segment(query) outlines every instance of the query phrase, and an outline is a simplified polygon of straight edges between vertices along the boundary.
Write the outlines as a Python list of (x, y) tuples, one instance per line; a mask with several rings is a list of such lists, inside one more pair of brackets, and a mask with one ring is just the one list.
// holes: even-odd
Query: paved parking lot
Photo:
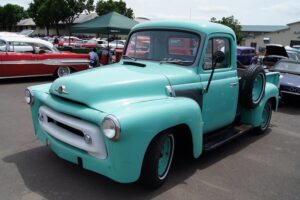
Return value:
[(77, 166), (58, 158), (48, 148), (44, 146), (35, 138), (29, 109), (23, 99), (24, 89), (28, 86), (50, 81), (37, 79), (32, 82), (24, 80), (0, 82), (0, 200), (30, 200), (49, 199), (53, 200), (66, 199), (83, 199), (87, 200), (100, 199), (201, 199), (209, 200), (228, 199), (272, 200), (277, 199), (300, 199), (300, 105), (284, 105), (274, 114), (270, 131), (262, 136), (254, 136), (249, 133), (228, 144), (193, 161), (186, 161), (182, 159), (176, 162), (165, 185), (161, 188), (155, 191), (146, 190), (138, 184), (118, 184), (98, 174), (81, 169)]

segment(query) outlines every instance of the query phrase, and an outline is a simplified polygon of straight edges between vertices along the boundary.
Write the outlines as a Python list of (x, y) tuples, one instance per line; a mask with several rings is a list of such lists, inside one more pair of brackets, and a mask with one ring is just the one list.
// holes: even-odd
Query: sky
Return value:
[[(180, 20), (187, 21), (209, 20), (213, 17), (220, 19), (223, 17), (228, 17), (232, 15), (239, 21), (241, 25), (285, 25), (291, 23), (300, 21), (300, 0), (284, 0), (286, 1), (278, 0), (248, 0), (244, 1), (240, 0), (180, 0), (122, 0), (125, 1), (128, 7), (132, 8), (136, 17), (145, 17), (154, 20)], [(4, 5), (8, 3), (14, 3), (24, 7), (26, 9), (32, 0), (1, 0), (0, 5)]]

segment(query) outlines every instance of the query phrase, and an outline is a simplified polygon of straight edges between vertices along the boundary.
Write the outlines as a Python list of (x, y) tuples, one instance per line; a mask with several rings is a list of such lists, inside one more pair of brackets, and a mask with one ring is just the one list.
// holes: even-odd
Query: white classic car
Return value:
[(45, 76), (54, 75), (55, 77), (59, 77), (70, 74), (71, 72), (83, 70), (88, 69), (89, 61), (89, 54), (78, 54), (70, 52), (60, 52), (54, 45), (49, 42), (39, 39), (22, 36), (10, 35), (5, 36), (0, 36), (0, 79), (7, 78), (12, 78), (34, 76)]

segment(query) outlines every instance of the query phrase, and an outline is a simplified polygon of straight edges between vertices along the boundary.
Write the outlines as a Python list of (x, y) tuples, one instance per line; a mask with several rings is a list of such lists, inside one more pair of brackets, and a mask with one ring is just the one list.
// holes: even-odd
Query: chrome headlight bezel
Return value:
[(115, 141), (119, 139), (120, 137), (121, 129), (120, 124), (116, 117), (113, 116), (113, 115), (109, 115), (105, 117), (102, 122), (102, 130), (105, 136), (109, 139)]
[(34, 97), (32, 91), (30, 89), (26, 88), (24, 92), (25, 92), (24, 99), (27, 104), (32, 105), (33, 105), (34, 101)]

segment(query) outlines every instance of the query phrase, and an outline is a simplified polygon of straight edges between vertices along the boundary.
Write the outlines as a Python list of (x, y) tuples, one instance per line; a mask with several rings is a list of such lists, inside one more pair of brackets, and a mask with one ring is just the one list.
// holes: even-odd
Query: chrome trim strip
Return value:
[(172, 97), (176, 97), (176, 95), (174, 89), (171, 85), (167, 85), (166, 88), (167, 94)]
[(296, 95), (300, 96), (300, 94), (299, 93), (295, 93), (287, 91), (280, 91), (280, 93), (284, 93)]
[(33, 77), (38, 77), (43, 76), (41, 77), (47, 76), (51, 76), (54, 74), (43, 74), (39, 75), (34, 75), (20, 76), (14, 76), (4, 77), (0, 77), (0, 79), (7, 79), (18, 78)]
[(13, 64), (19, 64), (23, 65), (28, 64), (37, 64), (54, 65), (82, 65), (89, 64), (89, 60), (87, 59), (47, 59), (43, 60), (28, 60), (10, 61), (1, 61), (0, 64), (10, 65)]

